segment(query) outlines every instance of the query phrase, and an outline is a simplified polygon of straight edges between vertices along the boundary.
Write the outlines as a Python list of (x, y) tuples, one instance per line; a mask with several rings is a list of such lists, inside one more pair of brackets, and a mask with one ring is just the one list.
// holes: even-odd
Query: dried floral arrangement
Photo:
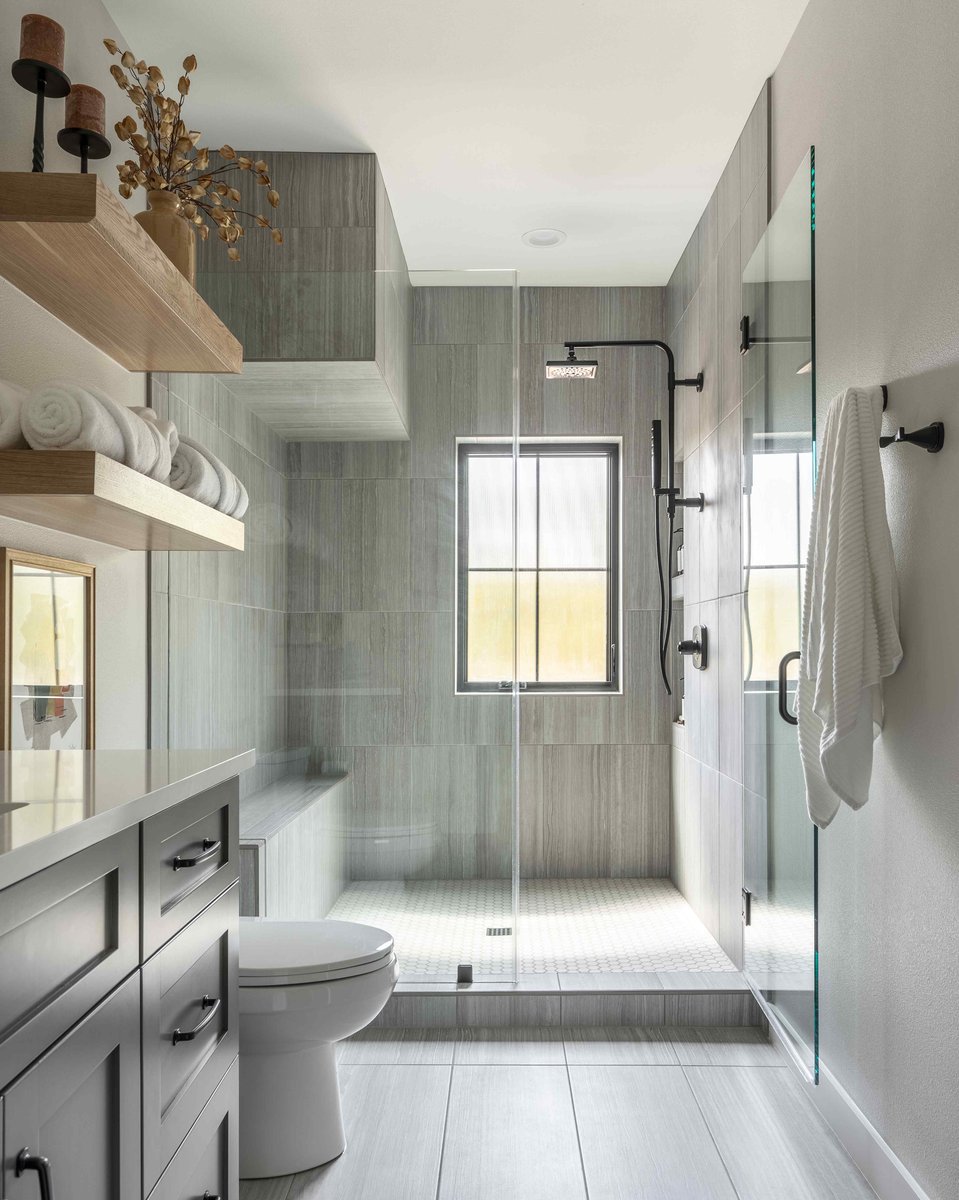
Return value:
[[(275, 243), (282, 243), (282, 233), (267, 217), (236, 208), (242, 194), (221, 177), (237, 171), (250, 171), (265, 189), (266, 202), (275, 210), (281, 198), (272, 186), (266, 162), (243, 157), (227, 144), (214, 151), (198, 145), (202, 133), (187, 128), (181, 116), (197, 60), (191, 53), (183, 62), (175, 97), (167, 93), (163, 74), (158, 67), (136, 59), (130, 50), (121, 50), (112, 38), (103, 41), (110, 54), (121, 58), (109, 69), (118, 86), (130, 96), (143, 129), (130, 114), (114, 126), (119, 140), (129, 142), (138, 157), (118, 165), (120, 195), (128, 198), (139, 186), (151, 191), (169, 191), (179, 198), (182, 215), (196, 226), (199, 236), (206, 240), (212, 227), (227, 246), (229, 259), (239, 260), (238, 240), (245, 235), (241, 217), (249, 217), (257, 227), (269, 229)], [(224, 162), (211, 168), (211, 153), (217, 154)]]

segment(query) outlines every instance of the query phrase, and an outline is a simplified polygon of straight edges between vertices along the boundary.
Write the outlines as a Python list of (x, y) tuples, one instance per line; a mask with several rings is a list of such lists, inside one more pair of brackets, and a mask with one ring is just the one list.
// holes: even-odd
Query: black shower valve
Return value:
[(677, 648), (680, 654), (692, 657), (692, 666), (698, 670), (706, 670), (708, 663), (708, 632), (706, 627), (698, 625), (692, 629), (692, 638), (681, 640), (678, 644)]

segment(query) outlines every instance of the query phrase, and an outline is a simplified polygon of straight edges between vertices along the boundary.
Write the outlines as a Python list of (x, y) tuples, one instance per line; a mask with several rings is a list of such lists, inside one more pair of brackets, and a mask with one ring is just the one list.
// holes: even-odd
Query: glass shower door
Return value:
[(810, 1078), (818, 1079), (817, 830), (808, 817), (795, 721), (795, 679), (800, 640), (806, 551), (815, 469), (814, 229), (815, 225), (814, 151), (810, 150), (789, 186), (743, 273), (743, 407), (744, 725), (745, 810), (744, 815), (744, 973), (765, 1012)]

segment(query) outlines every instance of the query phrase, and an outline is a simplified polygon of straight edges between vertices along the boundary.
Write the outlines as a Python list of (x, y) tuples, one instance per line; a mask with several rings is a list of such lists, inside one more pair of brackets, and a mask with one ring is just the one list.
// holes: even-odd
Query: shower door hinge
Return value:
[(747, 927), (751, 925), (752, 894), (750, 890), (744, 887), (742, 890), (742, 919), (743, 925)]

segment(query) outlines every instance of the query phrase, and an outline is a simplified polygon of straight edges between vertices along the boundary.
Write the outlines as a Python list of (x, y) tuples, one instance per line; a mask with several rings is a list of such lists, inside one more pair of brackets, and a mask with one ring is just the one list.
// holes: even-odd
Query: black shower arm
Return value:
[(564, 342), (564, 348), (574, 352), (578, 349), (587, 349), (609, 347), (656, 347), (663, 351), (667, 359), (668, 379), (673, 386), (689, 386), (701, 391), (703, 386), (703, 376), (701, 372), (694, 378), (686, 378), (680, 379), (675, 377), (675, 361), (673, 352), (668, 344), (658, 339), (646, 339), (642, 340), (619, 340)]
[[(654, 339), (633, 340), (567, 341), (562, 344), (573, 355), (577, 349), (590, 349), (608, 347), (653, 347), (663, 351), (667, 361), (667, 392), (668, 396), (666, 466), (667, 486), (665, 492), (670, 513), (674, 511), (677, 502), (678, 490), (675, 486), (675, 387), (693, 387), (702, 392), (704, 380), (702, 371), (695, 378), (677, 378), (675, 374), (675, 359), (671, 347), (662, 340)], [(691, 507), (701, 507), (701, 499), (692, 502)]]

